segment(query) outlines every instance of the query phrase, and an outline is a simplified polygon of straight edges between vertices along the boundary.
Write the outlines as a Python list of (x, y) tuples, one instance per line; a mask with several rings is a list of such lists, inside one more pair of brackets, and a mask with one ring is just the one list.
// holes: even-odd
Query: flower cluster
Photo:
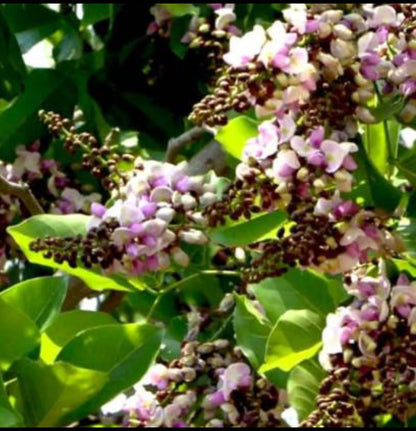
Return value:
[[(101, 202), (101, 195), (91, 190), (88, 186), (81, 186), (73, 179), (66, 175), (55, 160), (42, 158), (40, 151), (40, 144), (37, 140), (27, 148), (19, 145), (16, 149), (16, 158), (12, 163), (6, 164), (0, 162), (0, 175), (6, 180), (13, 183), (24, 183), (28, 185), (45, 212), (56, 214), (68, 214), (78, 212), (90, 214), (92, 204)], [(12, 250), (8, 235), (6, 233), (6, 228), (26, 214), (26, 209), (15, 197), (3, 194), (0, 198), (0, 268), (4, 268), (7, 260), (12, 256)]]
[[(95, 137), (87, 132), (77, 133), (75, 128), (69, 119), (63, 118), (58, 114), (51, 111), (47, 112), (42, 109), (39, 113), (40, 120), (46, 124), (50, 133), (55, 136), (61, 138), (64, 142), (64, 147), (71, 155), (79, 151), (82, 153), (82, 167), (90, 171), (92, 175), (101, 180), (103, 187), (110, 191), (117, 188), (122, 183), (126, 181), (126, 175), (119, 167), (120, 162), (133, 163), (134, 157), (130, 154), (123, 154), (121, 155), (117, 153), (117, 146), (106, 142), (101, 146)], [(112, 137), (110, 132), (109, 138)]]
[(59, 263), (66, 261), (72, 266), (76, 266), (79, 260), (87, 267), (98, 264), (103, 270), (134, 276), (167, 268), (173, 263), (187, 267), (190, 258), (181, 247), (181, 243), (196, 244), (206, 244), (207, 238), (201, 229), (206, 222), (201, 210), (217, 200), (217, 177), (212, 173), (202, 176), (187, 176), (185, 162), (178, 165), (153, 161), (145, 161), (139, 158), (135, 162), (135, 169), (130, 172), (126, 184), (118, 190), (118, 197), (107, 207), (97, 203), (92, 205), (92, 215), (86, 237), (66, 238), (44, 238), (33, 242), (31, 246), (33, 250), (44, 253), (46, 257), (53, 258)]
[(347, 136), (340, 132), (334, 132), (326, 139), (324, 127), (319, 126), (304, 134), (298, 133), (298, 126), (289, 114), (275, 120), (264, 121), (259, 127), (259, 135), (248, 141), (243, 151), (242, 162), (236, 168), (237, 180), (230, 186), (222, 200), (208, 207), (206, 211), (211, 226), (225, 223), (227, 215), (235, 220), (243, 216), (249, 219), (255, 212), (280, 210), (286, 211), (292, 224), (288, 230), (280, 229), (277, 233), (277, 239), (264, 241), (251, 246), (254, 256), (245, 271), (249, 281), (258, 281), (264, 277), (281, 275), (289, 267), (298, 263), (306, 267), (313, 267), (329, 273), (349, 272), (357, 263), (364, 263), (379, 254), (394, 253), (396, 246), (395, 238), (385, 226), (387, 219), (371, 210), (363, 208), (351, 200), (341, 197), (341, 193), (352, 191), (353, 172), (357, 167), (352, 155), (358, 148), (356, 144), (345, 140)]
[(223, 57), (229, 68), (218, 81), (214, 93), (196, 104), (190, 119), (198, 124), (221, 125), (227, 121), (226, 113), (233, 109), (240, 112), (254, 106), (258, 117), (273, 115), (279, 116), (290, 111), (302, 117), (304, 127), (311, 128), (324, 122), (336, 130), (354, 129), (357, 119), (363, 122), (374, 122), (375, 118), (368, 106), (369, 102), (373, 102), (378, 92), (386, 96), (404, 97), (401, 114), (403, 120), (409, 122), (416, 116), (413, 97), (415, 88), (414, 57), (415, 49), (415, 10), (412, 4), (377, 5), (369, 4), (345, 5), (315, 5), (293, 4), (290, 8), (283, 10), (284, 21), (276, 21), (266, 30), (259, 25), (241, 37), (233, 36), (230, 41), (230, 51)]
[(230, 38), (241, 33), (233, 23), (236, 18), (234, 11), (234, 4), (213, 4), (210, 5), (214, 12), (207, 17), (194, 16), (191, 21), (189, 28), (186, 34), (182, 37), (181, 41), (189, 46), (190, 53), (195, 54), (200, 67), (211, 75), (211, 79), (217, 77), (222, 71), (224, 67), (223, 57), (228, 50)]
[(410, 405), (416, 401), (415, 357), (416, 337), (416, 283), (411, 281), (404, 275), (400, 275), (393, 287), (382, 270), (379, 277), (366, 276), (364, 269), (359, 269), (348, 278), (346, 288), (355, 299), (349, 306), (339, 308), (327, 317), (327, 325), (323, 333), (323, 348), (320, 354), (321, 364), (330, 374), (322, 383), (317, 401), (318, 407), (305, 422), (304, 426), (373, 426), (382, 415), (389, 414), (400, 419), (404, 419)]
[(135, 386), (135, 393), (126, 400), (124, 407), (125, 414), (124, 425), (143, 427), (185, 427), (189, 426), (208, 427), (277, 427), (285, 425), (280, 416), (285, 403), (285, 395), (265, 379), (259, 376), (249, 365), (238, 348), (232, 346), (228, 340), (218, 339), (214, 341), (202, 343), (195, 341), (184, 343), (180, 358), (168, 364), (159, 363), (152, 367), (140, 383)]

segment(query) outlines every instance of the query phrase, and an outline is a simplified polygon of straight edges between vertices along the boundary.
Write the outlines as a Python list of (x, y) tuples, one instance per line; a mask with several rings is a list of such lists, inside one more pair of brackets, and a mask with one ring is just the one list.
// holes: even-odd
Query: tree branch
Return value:
[(20, 199), (31, 215), (37, 215), (45, 213), (41, 206), (27, 184), (20, 184), (11, 182), (6, 179), (0, 175), (0, 193), (8, 194), (16, 197)]
[(111, 291), (107, 297), (102, 303), (99, 310), (103, 312), (110, 313), (112, 313), (118, 306), (122, 301), (127, 292), (119, 291)]
[(182, 148), (188, 144), (197, 140), (201, 137), (206, 133), (210, 131), (203, 127), (193, 127), (193, 128), (185, 132), (181, 135), (175, 138), (169, 139), (168, 144), (165, 161), (171, 163), (175, 161), (176, 157)]
[(222, 147), (219, 143), (213, 140), (208, 144), (189, 161), (186, 171), (187, 175), (198, 175), (203, 174), (210, 170), (214, 170), (216, 174), (220, 175), (224, 173), (227, 167), (226, 155)]

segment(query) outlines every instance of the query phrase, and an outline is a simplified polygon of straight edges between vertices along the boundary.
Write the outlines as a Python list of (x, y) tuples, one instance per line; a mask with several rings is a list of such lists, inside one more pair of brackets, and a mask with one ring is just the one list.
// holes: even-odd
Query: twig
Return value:
[(62, 311), (68, 311), (76, 308), (82, 299), (91, 297), (96, 296), (99, 292), (94, 291), (89, 288), (82, 280), (77, 278), (73, 276), (69, 276), (67, 295), (65, 299), (62, 307)]
[(198, 175), (203, 174), (212, 169), (219, 175), (224, 174), (227, 167), (226, 155), (221, 145), (217, 142), (213, 140), (208, 144), (189, 161), (188, 166), (186, 170), (188, 175)]
[(121, 302), (126, 294), (126, 292), (120, 291), (112, 291), (102, 303), (100, 307), (100, 311), (108, 313), (112, 313), (118, 306)]
[(166, 155), (166, 159), (165, 157), (166, 162), (173, 163), (180, 150), (188, 144), (197, 140), (201, 137), (206, 133), (210, 131), (203, 127), (195, 127), (185, 132), (181, 135), (175, 138), (169, 139)]
[(11, 182), (6, 179), (0, 175), (0, 193), (8, 194), (16, 197), (20, 199), (31, 215), (37, 215), (45, 213), (43, 209), (31, 191), (27, 184), (20, 184)]

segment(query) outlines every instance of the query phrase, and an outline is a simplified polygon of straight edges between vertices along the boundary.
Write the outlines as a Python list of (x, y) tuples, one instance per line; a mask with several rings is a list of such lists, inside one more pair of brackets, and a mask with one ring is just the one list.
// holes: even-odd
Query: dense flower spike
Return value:
[(211, 342), (200, 343), (195, 341), (184, 343), (180, 358), (168, 364), (159, 363), (151, 368), (147, 374), (135, 388), (135, 393), (126, 400), (124, 408), (125, 414), (124, 425), (139, 427), (184, 427), (188, 426), (211, 427), (279, 427), (284, 425), (280, 415), (285, 406), (285, 394), (255, 372), (246, 361), (238, 347), (233, 347), (228, 340), (218, 339)]
[(129, 178), (126, 183), (118, 192), (119, 197), (107, 208), (100, 204), (93, 204), (92, 209), (92, 217), (89, 223), (87, 236), (74, 238), (46, 238), (32, 243), (32, 250), (43, 252), (46, 257), (52, 257), (59, 263), (66, 261), (72, 266), (77, 266), (79, 259), (87, 267), (97, 264), (104, 270), (134, 276), (169, 268), (171, 264), (187, 266), (190, 258), (181, 248), (181, 244), (206, 244), (207, 238), (201, 229), (207, 223), (202, 213), (205, 207), (217, 200), (217, 177), (212, 173), (202, 176), (187, 176), (186, 171), (186, 162), (176, 166), (171, 164), (152, 161), (145, 161), (138, 158), (135, 163), (135, 169), (129, 173)]
[(414, 368), (416, 364), (415, 348), (416, 344), (416, 282), (410, 282), (405, 275), (401, 275), (392, 287), (382, 269), (380, 277), (373, 277), (365, 274), (365, 270), (359, 269), (348, 278), (346, 288), (356, 299), (350, 306), (338, 308), (336, 312), (327, 316), (327, 326), (323, 333), (323, 348), (320, 354), (320, 361), (330, 374), (322, 383), (317, 401), (318, 409), (304, 422), (304, 426), (374, 426), (382, 415), (389, 414), (397, 418), (403, 419), (407, 417), (408, 409), (416, 400), (416, 384)]
[(364, 209), (352, 200), (341, 197), (341, 193), (352, 191), (353, 173), (357, 166), (352, 155), (358, 150), (357, 144), (342, 140), (344, 133), (335, 132), (326, 138), (324, 127), (319, 126), (303, 135), (297, 133), (298, 127), (289, 114), (274, 121), (270, 120), (260, 123), (258, 136), (249, 140), (243, 151), (242, 161), (236, 170), (237, 179), (227, 191), (223, 199), (208, 207), (206, 211), (211, 227), (225, 223), (227, 215), (235, 220), (243, 216), (248, 219), (254, 214), (264, 211), (282, 210), (287, 212), (292, 225), (287, 229), (282, 228), (277, 233), (277, 239), (264, 241), (250, 245), (253, 252), (245, 273), (249, 281), (259, 281), (265, 277), (282, 275), (288, 267), (298, 264), (305, 267), (313, 267), (321, 271), (334, 274), (349, 271), (359, 263), (364, 263), (379, 255), (393, 255), (397, 247), (396, 240), (387, 227), (387, 217), (370, 209)]
[(243, 111), (254, 105), (257, 116), (281, 115), (291, 111), (302, 117), (302, 126), (310, 128), (324, 122), (336, 130), (354, 129), (356, 120), (373, 123), (375, 119), (367, 104), (379, 93), (391, 97), (404, 97), (401, 115), (404, 121), (409, 122), (415, 117), (414, 84), (414, 53), (415, 35), (413, 27), (415, 18), (414, 4), (380, 5), (365, 4), (351, 5), (305, 5), (294, 4), (283, 11), (284, 21), (277, 21), (266, 30), (259, 25), (241, 37), (231, 37), (230, 50), (223, 58), (230, 68), (218, 81), (215, 91), (195, 106), (190, 118), (198, 124), (221, 125), (227, 122), (226, 113), (231, 110)]
[(198, 57), (201, 68), (211, 75), (210, 79), (217, 78), (224, 68), (223, 57), (229, 48), (229, 42), (232, 37), (241, 33), (236, 26), (232, 24), (236, 18), (234, 11), (234, 4), (215, 5), (211, 4), (213, 11), (208, 18), (194, 16), (187, 32), (182, 38), (182, 42), (188, 45), (190, 50)]
[[(0, 162), (0, 175), (5, 179), (13, 183), (25, 183), (29, 186), (45, 212), (56, 214), (70, 214), (75, 212), (89, 214), (91, 213), (91, 205), (101, 201), (101, 195), (96, 192), (91, 192), (91, 188), (87, 186), (82, 186), (64, 172), (56, 161), (49, 159), (44, 159), (39, 151), (40, 144), (36, 141), (27, 148), (19, 145), (16, 149), (16, 158), (13, 163), (7, 164)], [(0, 269), (4, 268), (7, 260), (14, 254), (5, 229), (13, 223), (28, 214), (17, 198), (3, 194), (0, 198)]]
[(69, 119), (63, 118), (58, 114), (53, 112), (46, 112), (42, 110), (38, 113), (40, 118), (48, 127), (49, 132), (55, 136), (60, 137), (64, 142), (64, 148), (71, 154), (78, 151), (82, 152), (82, 167), (89, 170), (96, 178), (100, 179), (104, 187), (109, 190), (115, 189), (121, 184), (126, 181), (126, 175), (119, 167), (119, 162), (128, 162), (132, 163), (134, 158), (131, 154), (117, 154), (117, 146), (113, 146), (106, 142), (101, 147), (95, 137), (86, 132), (81, 133), (77, 133), (74, 127)]

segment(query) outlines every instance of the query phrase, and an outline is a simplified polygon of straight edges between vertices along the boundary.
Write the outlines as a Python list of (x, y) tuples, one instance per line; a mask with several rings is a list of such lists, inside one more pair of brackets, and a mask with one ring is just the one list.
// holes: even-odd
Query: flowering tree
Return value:
[[(416, 7), (412, 4), (155, 4), (139, 19), (144, 31), (125, 31), (132, 18), (128, 5), (60, 5), (58, 12), (42, 5), (23, 4), (0, 6), (0, 214), (0, 262), (2, 270), (0, 297), (0, 426), (263, 427), (405, 427), (414, 425), (416, 399), (416, 266), (413, 219), (416, 215), (416, 156), (412, 141), (416, 124)], [(52, 50), (51, 64), (44, 68), (32, 67), (28, 53), (45, 41)]]

